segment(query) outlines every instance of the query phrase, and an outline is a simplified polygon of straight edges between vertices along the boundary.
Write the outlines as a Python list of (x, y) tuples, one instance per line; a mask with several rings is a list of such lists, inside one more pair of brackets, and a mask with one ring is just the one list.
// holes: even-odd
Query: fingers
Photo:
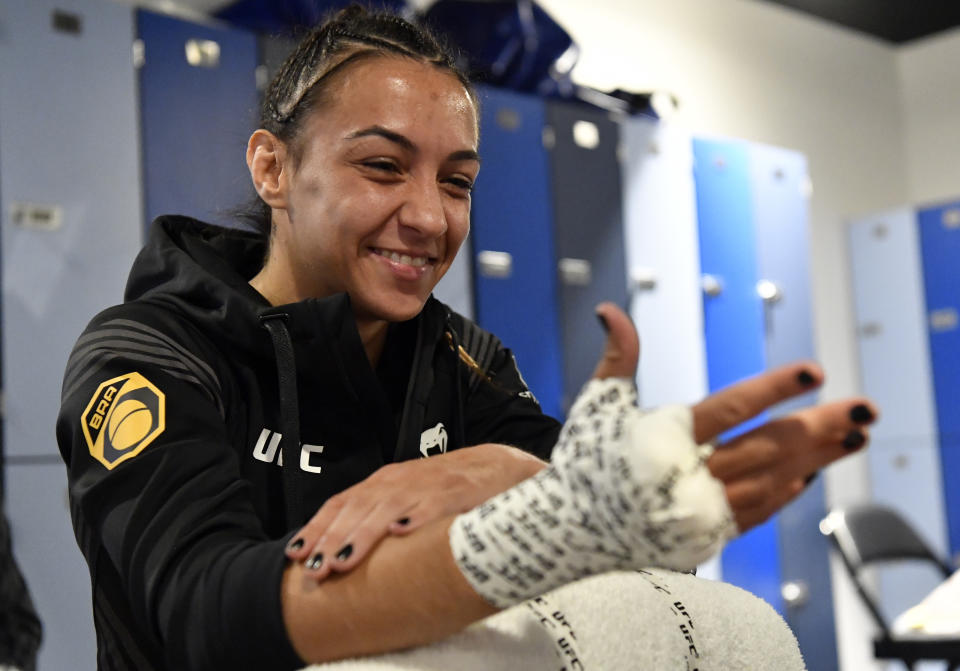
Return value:
[(730, 386), (711, 395), (693, 407), (694, 428), (695, 440), (699, 443), (708, 442), (724, 432), (755, 416), (770, 406), (819, 387), (823, 381), (823, 373), (819, 366), (811, 362), (798, 362), (769, 371)]
[(356, 485), (327, 501), (316, 514), (293, 538), (286, 548), (286, 554), (291, 560), (303, 562), (309, 576), (320, 582), (332, 572), (346, 572), (359, 564), (398, 521), (407, 518), (406, 510), (412, 506), (412, 502), (400, 500), (395, 495), (378, 498), (369, 496), (365, 489)]
[(877, 408), (867, 399), (857, 398), (811, 407), (769, 422), (718, 448), (708, 460), (707, 465), (711, 473), (724, 483), (726, 495), (739, 529), (743, 531), (759, 524), (802, 492), (809, 477), (825, 466), (864, 447), (869, 439), (869, 426), (878, 416)]
[(606, 346), (601, 358), (593, 373), (593, 378), (602, 379), (610, 377), (618, 377), (635, 378), (639, 356), (639, 336), (629, 316), (613, 303), (605, 302), (597, 306), (596, 314), (607, 334)]

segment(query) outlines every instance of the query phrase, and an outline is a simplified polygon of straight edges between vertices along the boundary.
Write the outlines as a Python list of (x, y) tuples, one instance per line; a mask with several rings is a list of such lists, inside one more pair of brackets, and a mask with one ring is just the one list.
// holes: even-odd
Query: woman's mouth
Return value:
[(432, 258), (427, 256), (414, 256), (384, 249), (372, 248), (373, 253), (383, 257), (393, 262), (416, 268), (421, 268), (434, 261)]

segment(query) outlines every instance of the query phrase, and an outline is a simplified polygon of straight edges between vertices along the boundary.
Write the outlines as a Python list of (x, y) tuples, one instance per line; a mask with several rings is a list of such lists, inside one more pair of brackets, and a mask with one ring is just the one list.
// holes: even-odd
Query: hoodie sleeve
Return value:
[(498, 338), (465, 318), (460, 317), (461, 361), (469, 360), (466, 373), (468, 390), (465, 406), (465, 441), (469, 445), (493, 442), (518, 447), (544, 460), (549, 459), (560, 432), (561, 424), (555, 419), (543, 413), (539, 404), (521, 375), (512, 352), (504, 346)]
[(107, 643), (129, 659), (162, 653), (169, 669), (294, 669), (304, 666), (290, 644), (282, 621), (281, 580), (285, 565), (283, 539), (269, 540), (253, 507), (249, 484), (241, 477), (235, 451), (230, 445), (218, 373), (195, 353), (203, 349), (176, 329), (124, 318), (122, 312), (98, 316), (79, 340), (68, 363), (57, 427), (58, 442), (68, 470), (72, 514), (78, 541), (90, 565), (101, 648)]

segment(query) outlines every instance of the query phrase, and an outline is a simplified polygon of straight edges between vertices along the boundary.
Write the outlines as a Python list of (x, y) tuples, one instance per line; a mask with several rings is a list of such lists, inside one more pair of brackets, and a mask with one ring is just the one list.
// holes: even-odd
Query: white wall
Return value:
[(955, 200), (960, 194), (960, 119), (960, 75), (957, 65), (960, 61), (960, 29), (956, 29), (903, 46), (896, 55), (902, 97), (909, 203), (930, 204), (946, 200)]
[[(896, 49), (882, 42), (787, 9), (752, 0), (539, 0), (541, 5), (572, 34), (584, 53), (574, 73), (576, 81), (602, 89), (669, 90), (681, 100), (679, 121), (699, 135), (725, 135), (794, 149), (806, 154), (814, 187), (810, 203), (812, 275), (817, 355), (829, 375), (822, 398), (834, 399), (857, 393), (859, 385), (844, 222), (850, 215), (899, 205), (910, 199), (903, 115), (920, 118), (922, 111), (901, 107), (900, 71), (922, 70), (941, 56), (932, 49), (920, 49), (900, 59)], [(833, 571), (837, 600), (838, 646), (844, 671), (865, 671), (874, 668), (866, 641), (871, 629), (839, 565)], [(869, 492), (866, 464), (862, 459), (831, 467), (827, 479), (828, 498), (833, 505), (866, 498)], [(960, 108), (960, 87), (953, 87), (954, 108)], [(960, 54), (960, 37), (949, 45)], [(933, 83), (916, 76), (916, 86)], [(936, 64), (945, 73), (948, 59)]]

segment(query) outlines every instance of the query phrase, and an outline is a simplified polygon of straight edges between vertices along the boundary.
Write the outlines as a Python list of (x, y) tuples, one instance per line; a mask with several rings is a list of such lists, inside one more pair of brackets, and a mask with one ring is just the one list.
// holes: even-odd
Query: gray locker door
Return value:
[(626, 267), (620, 169), (618, 157), (619, 127), (606, 113), (569, 103), (548, 102), (546, 117), (553, 141), (550, 148), (553, 191), (554, 230), (564, 371), (563, 409), (566, 413), (583, 384), (588, 380), (603, 349), (605, 336), (594, 315), (594, 306), (603, 301), (612, 301), (627, 310)]
[(65, 468), (60, 464), (16, 464), (6, 466), (5, 473), (7, 514), (10, 519), (14, 553), (29, 588), (43, 626), (43, 639), (38, 662), (38, 671), (91, 670), (96, 667), (96, 641), (92, 617), (92, 602), (90, 582), (87, 566), (76, 545), (69, 514)]
[[(904, 208), (865, 216), (851, 223), (849, 231), (853, 292), (856, 311), (862, 390), (882, 408), (879, 420), (871, 430), (871, 446), (867, 452), (873, 500), (896, 509), (907, 518), (939, 553), (946, 554), (947, 538), (938, 438), (932, 379), (917, 218), (912, 209)], [(943, 577), (923, 567), (904, 566), (885, 569), (879, 576), (882, 609), (893, 617), (916, 603), (918, 594), (927, 594)]]
[(651, 407), (672, 403), (696, 403), (706, 395), (707, 382), (701, 282), (691, 136), (683, 129), (642, 118), (629, 119), (622, 125), (624, 217), (631, 297), (631, 315), (640, 335), (642, 352), (637, 379), (641, 405)]
[(131, 54), (134, 35), (130, 8), (98, 0), (36, 0), (0, 3), (0, 197), (2, 229), (3, 386), (5, 390), (6, 504), (16, 552), (44, 626), (39, 671), (96, 668), (89, 577), (73, 536), (65, 500), (65, 471), (53, 439), (61, 381), (69, 350), (90, 318), (103, 307), (120, 301), (127, 273), (141, 240), (141, 203), (134, 72)]

